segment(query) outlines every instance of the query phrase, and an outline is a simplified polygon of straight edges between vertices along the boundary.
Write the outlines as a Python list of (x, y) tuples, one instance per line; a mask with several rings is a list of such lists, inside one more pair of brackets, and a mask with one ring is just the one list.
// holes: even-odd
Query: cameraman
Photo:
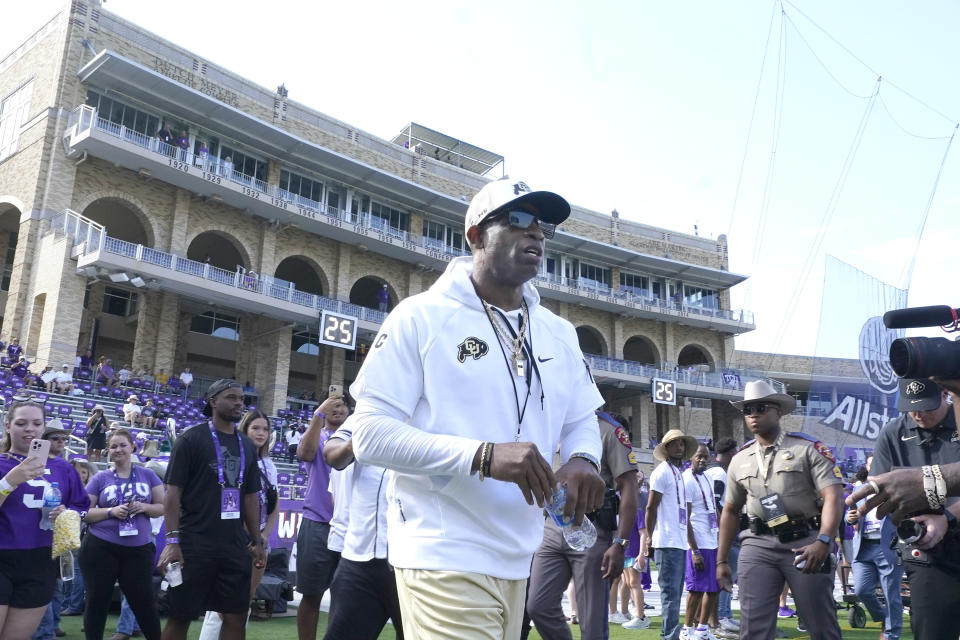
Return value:
[[(924, 525), (925, 533), (915, 544), (924, 553), (916, 554), (908, 547), (902, 558), (911, 590), (911, 622), (916, 640), (936, 640), (960, 637), (960, 616), (955, 615), (960, 603), (960, 529), (956, 524), (956, 516), (960, 514), (960, 500), (947, 499), (945, 513), (934, 513), (924, 494), (923, 501), (914, 502), (913, 520)], [(916, 468), (960, 462), (960, 440), (955, 419), (945, 391), (938, 384), (926, 379), (901, 379), (898, 408), (903, 414), (884, 426), (878, 438), (871, 472), (880, 475), (902, 467)], [(850, 496), (850, 502), (862, 498), (868, 492), (858, 491)], [(870, 499), (863, 508), (870, 509), (877, 501)]]

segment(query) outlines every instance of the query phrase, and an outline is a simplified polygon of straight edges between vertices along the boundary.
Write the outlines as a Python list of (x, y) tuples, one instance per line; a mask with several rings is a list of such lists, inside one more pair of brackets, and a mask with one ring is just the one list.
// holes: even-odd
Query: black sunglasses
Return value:
[(754, 403), (756, 404), (745, 405), (742, 410), (743, 415), (747, 416), (755, 414), (760, 415), (764, 414), (768, 409), (774, 407), (779, 408), (777, 404), (759, 403)]
[(480, 224), (485, 224), (506, 217), (508, 224), (512, 227), (526, 230), (535, 220), (539, 227), (545, 238), (551, 239), (555, 236), (556, 225), (551, 223), (545, 222), (534, 214), (523, 210), (501, 210), (503, 211), (495, 212), (483, 220)]

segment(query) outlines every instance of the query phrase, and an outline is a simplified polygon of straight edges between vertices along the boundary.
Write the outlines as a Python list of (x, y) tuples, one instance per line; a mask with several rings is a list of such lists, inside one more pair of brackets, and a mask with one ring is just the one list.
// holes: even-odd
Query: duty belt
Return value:
[(794, 516), (789, 518), (787, 522), (781, 524), (774, 527), (769, 527), (759, 518), (754, 517), (750, 519), (750, 527), (751, 532), (757, 535), (776, 535), (781, 542), (790, 542), (805, 537), (811, 530), (819, 530), (821, 519), (819, 514), (808, 518), (804, 516)]

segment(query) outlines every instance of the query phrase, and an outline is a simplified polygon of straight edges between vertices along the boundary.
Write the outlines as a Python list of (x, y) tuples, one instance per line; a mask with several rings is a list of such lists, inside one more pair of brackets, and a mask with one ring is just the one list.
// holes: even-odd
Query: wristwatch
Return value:
[(629, 540), (617, 537), (614, 537), (612, 540), (613, 544), (619, 545), (620, 547), (625, 548), (629, 545)]
[(829, 546), (830, 545), (832, 541), (832, 537), (828, 534), (821, 534), (817, 536), (817, 540)]

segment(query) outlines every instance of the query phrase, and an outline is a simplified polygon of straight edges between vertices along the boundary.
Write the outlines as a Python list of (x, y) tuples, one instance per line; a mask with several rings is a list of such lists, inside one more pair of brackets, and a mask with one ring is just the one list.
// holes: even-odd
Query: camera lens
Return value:
[(960, 377), (960, 343), (943, 338), (912, 337), (897, 339), (891, 345), (889, 355), (892, 369), (900, 378), (924, 378), (934, 376), (951, 378)]

